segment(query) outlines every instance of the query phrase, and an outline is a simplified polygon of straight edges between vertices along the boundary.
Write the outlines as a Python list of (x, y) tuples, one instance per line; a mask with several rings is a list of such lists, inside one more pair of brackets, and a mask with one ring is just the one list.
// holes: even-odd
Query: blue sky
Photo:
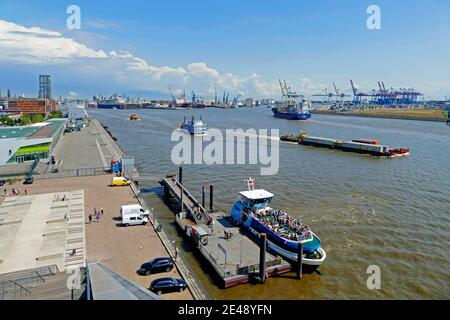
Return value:
[[(175, 89), (194, 90), (204, 95), (211, 95), (216, 81), (220, 90), (256, 96), (277, 96), (276, 82), (279, 77), (289, 80), (298, 90), (308, 95), (332, 87), (333, 80), (341, 89), (349, 91), (349, 79), (353, 79), (362, 90), (374, 89), (380, 79), (389, 87), (414, 87), (429, 96), (439, 97), (450, 96), (450, 2), (445, 0), (413, 1), (344, 0), (340, 1), (234, 0), (222, 1), (37, 1), (1, 0), (0, 5), (0, 20), (10, 23), (0, 29), (0, 82), (2, 90), (11, 87), (15, 93), (35, 94), (37, 83), (36, 76), (40, 73), (52, 73), (56, 92), (65, 96), (69, 93), (87, 96), (98, 93), (165, 92), (168, 85)], [(66, 8), (73, 3), (81, 8), (81, 30), (67, 30), (66, 25)], [(382, 29), (370, 31), (366, 28), (367, 7), (372, 4), (380, 5)], [(39, 40), (48, 36), (60, 54), (56, 57), (48, 50), (33, 50), (31, 60), (25, 42), (39, 47)], [(45, 33), (26, 32), (28, 38), (13, 38), (19, 27), (37, 27)], [(66, 53), (67, 47), (85, 46), (79, 52), (75, 49)], [(7, 44), (1, 34), (8, 31)], [(12, 57), (15, 48), (19, 54)], [(51, 31), (60, 35), (47, 35)], [(120, 53), (111, 57), (110, 52)]]

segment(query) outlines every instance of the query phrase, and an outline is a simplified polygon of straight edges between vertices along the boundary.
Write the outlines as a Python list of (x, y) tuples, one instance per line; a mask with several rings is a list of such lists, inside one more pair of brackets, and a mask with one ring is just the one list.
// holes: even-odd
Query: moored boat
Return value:
[(326, 252), (321, 246), (321, 242), (318, 236), (298, 218), (293, 217), (281, 210), (270, 207), (270, 203), (274, 196), (273, 194), (263, 189), (254, 189), (254, 180), (247, 180), (249, 189), (246, 191), (239, 192), (240, 199), (234, 205), (231, 211), (231, 217), (236, 224), (241, 225), (256, 235), (263, 233), (267, 234), (268, 247), (284, 258), (291, 261), (297, 261), (299, 248), (299, 242), (303, 243), (303, 250), (302, 263), (314, 269), (321, 265), (326, 258)]

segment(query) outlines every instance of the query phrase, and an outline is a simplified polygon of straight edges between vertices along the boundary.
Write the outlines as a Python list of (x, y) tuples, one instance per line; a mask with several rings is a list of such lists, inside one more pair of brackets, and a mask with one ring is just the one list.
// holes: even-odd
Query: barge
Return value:
[(410, 155), (410, 150), (406, 148), (394, 148), (384, 145), (379, 144), (378, 140), (362, 139), (357, 139), (350, 141), (345, 141), (338, 139), (333, 139), (314, 136), (311, 136), (307, 133), (303, 133), (298, 136), (290, 135), (285, 135), (279, 138), (281, 141), (288, 142), (292, 142), (304, 145), (340, 150), (343, 151), (352, 152), (380, 157), (386, 157), (390, 158), (406, 156)]

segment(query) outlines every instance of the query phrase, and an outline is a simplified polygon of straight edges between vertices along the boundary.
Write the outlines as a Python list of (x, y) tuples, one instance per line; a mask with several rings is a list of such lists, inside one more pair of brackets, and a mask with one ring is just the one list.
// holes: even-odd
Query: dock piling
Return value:
[(180, 188), (180, 208), (181, 206), (180, 212), (182, 213), (184, 209), (184, 204), (183, 193), (184, 193), (182, 188)]
[(183, 167), (179, 167), (179, 183), (182, 185), (183, 184), (182, 179), (183, 181)]
[(202, 186), (202, 207), (205, 208), (205, 186)]
[(260, 236), (260, 259), (259, 276), (261, 283), (265, 283), (266, 277), (266, 260), (267, 240), (267, 234), (265, 233), (261, 233)]
[(303, 248), (303, 244), (304, 243), (300, 242), (298, 244), (298, 248), (297, 269), (296, 267), (297, 273), (297, 279), (302, 279), (302, 266)]
[(214, 185), (211, 184), (210, 187), (210, 212), (213, 212), (214, 210)]

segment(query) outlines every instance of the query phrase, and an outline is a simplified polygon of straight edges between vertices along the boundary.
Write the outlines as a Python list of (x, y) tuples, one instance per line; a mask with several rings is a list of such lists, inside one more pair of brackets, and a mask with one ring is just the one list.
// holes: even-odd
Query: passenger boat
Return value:
[(183, 122), (181, 126), (181, 129), (183, 129), (190, 133), (191, 135), (202, 136), (207, 135), (207, 130), (206, 125), (203, 121), (201, 116), (199, 120), (195, 120), (194, 116), (192, 116), (192, 120), (187, 122), (186, 117), (185, 117)]
[(284, 211), (275, 209), (270, 207), (270, 203), (274, 196), (273, 194), (263, 189), (254, 189), (254, 180), (250, 178), (247, 182), (248, 186), (248, 190), (239, 193), (239, 199), (234, 205), (231, 211), (231, 217), (234, 223), (241, 225), (256, 235), (263, 233), (267, 233), (267, 239), (268, 247), (284, 258), (291, 261), (297, 261), (299, 247), (299, 242), (303, 243), (303, 251), (302, 264), (314, 269), (321, 265), (326, 258), (326, 252), (321, 246), (321, 242), (318, 236), (298, 218), (294, 218)]

